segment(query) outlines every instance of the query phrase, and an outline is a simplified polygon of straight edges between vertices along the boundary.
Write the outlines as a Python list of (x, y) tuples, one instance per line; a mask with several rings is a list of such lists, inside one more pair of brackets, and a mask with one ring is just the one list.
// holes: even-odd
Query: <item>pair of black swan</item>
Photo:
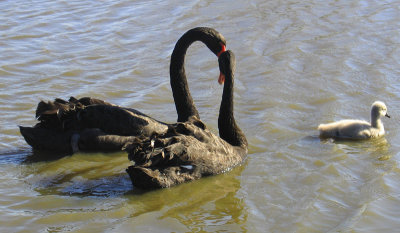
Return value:
[[(129, 154), (128, 158), (136, 163), (129, 167), (127, 171), (134, 186), (145, 189), (152, 188), (170, 187), (177, 184), (224, 172), (243, 162), (247, 154), (247, 141), (243, 133), (236, 124), (233, 113), (233, 94), (235, 59), (233, 52), (225, 50), (225, 41), (222, 35), (210, 28), (195, 28), (184, 34), (177, 43), (171, 57), (170, 75), (173, 93), (178, 116), (178, 124), (167, 124), (153, 119), (135, 110), (124, 108), (107, 103), (103, 101), (86, 97), (78, 100), (72, 97), (68, 102), (58, 99), (53, 102), (40, 102), (36, 113), (40, 122), (34, 128), (21, 127), (21, 132), (31, 146), (38, 149), (55, 149), (42, 144), (35, 145), (35, 134), (62, 138), (61, 142), (64, 147), (72, 150), (115, 149), (124, 148)], [(215, 54), (219, 57), (220, 83), (225, 82), (218, 121), (219, 137), (210, 132), (199, 118), (198, 112), (194, 104), (188, 88), (184, 67), (184, 59), (187, 48), (196, 40), (202, 41)], [(119, 128), (120, 123), (124, 125)]]
[(126, 169), (134, 186), (141, 188), (163, 188), (198, 179), (204, 176), (219, 174), (226, 171), (242, 163), (246, 156), (248, 144), (245, 136), (236, 123), (233, 112), (233, 91), (234, 81), (235, 59), (233, 52), (228, 51), (222, 53), (219, 59), (219, 65), (222, 76), (225, 81), (218, 119), (219, 137), (209, 131), (204, 124), (195, 116), (190, 117), (187, 121), (169, 125), (167, 132), (160, 135), (155, 134), (142, 140), (137, 138), (127, 143), (125, 150), (129, 153), (128, 158), (135, 163)]

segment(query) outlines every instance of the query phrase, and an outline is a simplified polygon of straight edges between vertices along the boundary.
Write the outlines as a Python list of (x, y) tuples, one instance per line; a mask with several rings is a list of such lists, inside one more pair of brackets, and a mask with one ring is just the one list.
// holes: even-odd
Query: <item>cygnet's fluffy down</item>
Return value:
[(318, 128), (321, 138), (332, 138), (355, 139), (365, 139), (378, 137), (383, 136), (385, 132), (381, 117), (385, 116), (389, 118), (391, 117), (387, 113), (387, 108), (385, 104), (381, 101), (377, 101), (373, 103), (371, 110), (371, 122), (364, 121), (360, 120), (343, 120), (331, 123), (325, 124), (319, 124)]

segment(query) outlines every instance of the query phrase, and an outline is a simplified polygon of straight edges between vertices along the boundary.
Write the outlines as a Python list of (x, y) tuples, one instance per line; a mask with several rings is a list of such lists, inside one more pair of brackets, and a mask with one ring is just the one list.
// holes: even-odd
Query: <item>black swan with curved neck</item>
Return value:
[(191, 44), (197, 40), (202, 41), (213, 53), (219, 57), (221, 53), (226, 50), (226, 42), (223, 36), (215, 30), (211, 28), (199, 27), (190, 30), (183, 35), (177, 42), (171, 56), (170, 71), (170, 82), (173, 94), (175, 104), (178, 116), (178, 122), (183, 122), (188, 120), (190, 116), (195, 116), (200, 119), (198, 112), (193, 102), (189, 89), (185, 72), (184, 63), (187, 49)]
[[(40, 122), (33, 127), (24, 127), (20, 126), (20, 131), (27, 143), (35, 149), (40, 150), (75, 152), (79, 150), (96, 151), (104, 151), (121, 150), (122, 147), (130, 137), (117, 137), (120, 136), (149, 136), (155, 133), (165, 133), (168, 128), (168, 124), (154, 119), (134, 109), (126, 108), (111, 104), (102, 100), (86, 97), (79, 99), (72, 97), (68, 101), (57, 99), (52, 102), (47, 102), (41, 101), (38, 105), (36, 112), (36, 117)], [(184, 65), (185, 56), (188, 48), (194, 41), (201, 41), (218, 57), (226, 48), (226, 42), (223, 36), (213, 28), (197, 27), (186, 32), (177, 42), (171, 57), (170, 76), (171, 85), (178, 115), (178, 121), (186, 121), (189, 117), (194, 116), (200, 118), (189, 91)]]
[(245, 136), (236, 123), (233, 111), (233, 91), (234, 81), (235, 59), (233, 52), (228, 50), (219, 56), (219, 65), (222, 76), (225, 76), (225, 81), (218, 119), (219, 137), (210, 132), (200, 120), (195, 116), (190, 117), (187, 122), (179, 122), (169, 126), (168, 131), (162, 134), (156, 134), (142, 140), (136, 138), (131, 142), (127, 143), (125, 150), (128, 151), (130, 160), (134, 161), (134, 165), (128, 167), (127, 172), (131, 179), (134, 186), (145, 189), (154, 188), (163, 188), (194, 180), (206, 176), (222, 173), (242, 163), (247, 156), (248, 144)]

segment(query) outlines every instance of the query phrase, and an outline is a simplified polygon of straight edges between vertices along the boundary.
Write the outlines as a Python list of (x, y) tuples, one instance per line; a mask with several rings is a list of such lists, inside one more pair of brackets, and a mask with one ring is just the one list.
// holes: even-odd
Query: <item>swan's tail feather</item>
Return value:
[(35, 117), (40, 120), (41, 117), (45, 115), (52, 115), (57, 114), (58, 109), (60, 108), (62, 103), (59, 103), (56, 98), (56, 101), (52, 102), (48, 101), (49, 102), (40, 101), (37, 107)]
[(37, 107), (36, 112), (36, 117), (40, 122), (36, 127), (51, 129), (62, 131), (68, 129), (72, 129), (76, 128), (76, 125), (72, 124), (77, 114), (85, 106), (78, 101), (67, 101), (60, 99), (56, 99), (52, 102), (48, 101), (49, 102), (40, 101)]
[[(78, 99), (74, 97), (70, 97), (68, 101), (58, 98), (53, 101), (40, 101), (37, 106), (35, 115), (39, 123), (32, 127), (24, 127), (20, 126), (20, 131), (27, 143), (37, 150), (60, 151), (72, 152), (82, 148), (82, 150), (120, 150), (127, 142), (128, 138), (115, 135), (105, 135), (99, 130), (93, 129), (85, 130), (85, 125), (81, 121), (84, 110), (91, 105), (101, 105), (116, 106), (101, 100), (88, 97)], [(71, 135), (79, 135), (79, 138), (74, 138), (77, 140), (72, 140), (71, 146)], [(88, 127), (91, 128), (98, 128), (96, 127)]]
[(72, 149), (70, 145), (70, 139), (73, 132), (67, 132), (61, 133), (57, 131), (50, 129), (41, 128), (35, 127), (26, 127), (20, 126), (20, 131), (22, 135), (28, 144), (34, 149), (41, 150), (56, 151), (71, 152)]

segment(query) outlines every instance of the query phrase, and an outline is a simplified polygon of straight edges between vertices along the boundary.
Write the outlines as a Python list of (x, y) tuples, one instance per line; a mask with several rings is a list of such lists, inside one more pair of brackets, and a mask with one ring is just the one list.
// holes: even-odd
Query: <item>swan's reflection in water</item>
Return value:
[[(157, 224), (165, 228), (164, 222), (171, 224), (172, 229), (183, 231), (179, 227), (186, 226), (185, 231), (216, 231), (229, 228), (233, 231), (244, 228), (248, 216), (246, 204), (238, 195), (238, 191), (241, 187), (240, 178), (242, 171), (246, 168), (247, 161), (243, 164), (226, 173), (201, 179), (193, 182), (183, 184), (172, 188), (149, 191), (145, 191), (133, 188), (130, 180), (124, 169), (130, 164), (125, 153), (96, 154), (80, 153), (70, 156), (32, 153), (23, 164), (21, 173), (26, 183), (32, 186), (36, 192), (47, 197), (49, 203), (59, 202), (60, 206), (65, 201), (63, 196), (75, 196), (81, 204), (78, 211), (76, 204), (70, 207), (70, 211), (79, 213), (83, 219), (92, 218), (114, 222), (118, 231), (125, 231), (142, 230), (147, 221), (157, 230)], [(45, 207), (39, 211), (44, 219), (53, 218), (57, 215)], [(100, 210), (93, 206), (93, 198), (103, 199)], [(65, 221), (65, 224), (79, 224), (75, 221)], [(58, 159), (54, 159), (58, 156), (62, 157)], [(82, 225), (81, 229), (85, 229)]]
[(381, 138), (376, 138), (368, 140), (355, 140), (333, 139), (324, 139), (320, 142), (327, 144), (332, 143), (334, 149), (343, 151), (347, 154), (358, 154), (362, 151), (368, 153), (371, 158), (381, 161), (390, 159), (392, 156), (392, 152), (390, 152), (390, 145), (385, 137), (379, 137)]
[[(244, 202), (238, 195), (238, 191), (241, 187), (240, 176), (246, 166), (247, 162), (243, 165), (235, 168), (229, 172), (215, 176), (208, 177), (192, 182), (176, 186), (172, 188), (153, 191), (147, 193), (143, 195), (127, 195), (128, 199), (127, 207), (132, 211), (130, 217), (121, 227), (121, 229), (136, 229), (135, 226), (136, 221), (131, 222), (140, 215), (157, 212), (155, 215), (150, 214), (148, 219), (145, 215), (142, 220), (151, 222), (160, 221), (177, 221), (188, 228), (187, 230), (195, 232), (204, 231), (218, 231), (219, 227), (224, 226), (224, 229), (230, 229), (233, 231), (240, 229), (244, 230), (248, 215), (246, 206)], [(158, 218), (155, 221), (154, 217)]]

